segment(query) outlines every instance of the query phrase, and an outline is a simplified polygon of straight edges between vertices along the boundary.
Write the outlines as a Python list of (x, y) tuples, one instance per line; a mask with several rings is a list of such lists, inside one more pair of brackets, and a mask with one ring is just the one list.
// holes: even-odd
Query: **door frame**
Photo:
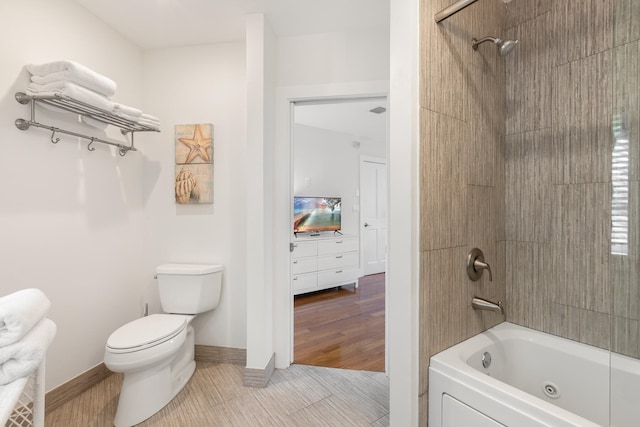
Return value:
[[(276, 109), (275, 186), (276, 192), (275, 196), (274, 265), (274, 346), (276, 357), (275, 364), (277, 368), (286, 368), (293, 362), (294, 348), (294, 302), (290, 278), (290, 257), (289, 246), (292, 234), (291, 227), (293, 219), (292, 207), (293, 189), (293, 111), (296, 102), (310, 101), (319, 102), (343, 101), (352, 99), (375, 98), (386, 98), (388, 103), (388, 81), (375, 81), (371, 82), (362, 82), (302, 87), (281, 87), (276, 90)], [(389, 321), (388, 304), (385, 308), (385, 322)], [(278, 159), (287, 159), (289, 165), (279, 164)], [(385, 352), (385, 359), (388, 359), (388, 347)], [(389, 141), (387, 130), (387, 150)]]

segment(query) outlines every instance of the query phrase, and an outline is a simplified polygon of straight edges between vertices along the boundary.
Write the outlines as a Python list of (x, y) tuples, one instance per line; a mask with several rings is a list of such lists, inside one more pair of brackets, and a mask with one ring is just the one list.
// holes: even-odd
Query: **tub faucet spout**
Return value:
[(477, 297), (472, 298), (472, 308), (482, 310), (487, 310), (495, 312), (499, 312), (499, 313), (504, 315), (504, 311), (503, 306), (501, 300), (496, 303)]

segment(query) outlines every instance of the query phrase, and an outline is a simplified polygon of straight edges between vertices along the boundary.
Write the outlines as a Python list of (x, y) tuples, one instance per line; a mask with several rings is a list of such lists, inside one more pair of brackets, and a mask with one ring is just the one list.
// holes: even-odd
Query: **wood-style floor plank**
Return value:
[(360, 278), (359, 287), (349, 286), (296, 296), (294, 302), (294, 363), (315, 366), (384, 372), (385, 362), (385, 273)]

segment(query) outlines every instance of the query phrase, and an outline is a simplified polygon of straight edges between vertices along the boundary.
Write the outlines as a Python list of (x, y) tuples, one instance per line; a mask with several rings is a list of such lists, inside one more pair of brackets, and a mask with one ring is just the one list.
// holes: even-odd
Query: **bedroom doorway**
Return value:
[[(332, 210), (330, 228), (297, 233), (292, 238), (291, 266), (293, 302), (292, 363), (348, 369), (385, 371), (386, 287), (385, 263), (379, 254), (386, 252), (386, 225), (363, 230), (363, 203), (367, 203), (366, 211), (371, 212), (371, 197), (362, 199), (363, 191), (362, 186), (386, 193), (387, 119), (387, 97), (374, 96), (343, 99), (292, 102), (292, 200), (309, 199), (319, 207), (311, 214), (300, 213), (292, 203), (292, 219), (294, 223), (304, 216), (314, 217), (339, 201), (339, 210)], [(378, 265), (365, 270), (364, 254), (370, 262), (372, 253)], [(378, 210), (385, 216), (387, 211), (385, 196), (379, 202), (386, 204)], [(369, 183), (372, 167), (376, 178), (376, 183)], [(378, 159), (371, 164), (362, 165), (363, 159)], [(339, 251), (331, 250), (328, 246), (340, 247)], [(385, 235), (381, 238), (370, 239), (378, 235)], [(336, 223), (336, 212), (340, 213)]]

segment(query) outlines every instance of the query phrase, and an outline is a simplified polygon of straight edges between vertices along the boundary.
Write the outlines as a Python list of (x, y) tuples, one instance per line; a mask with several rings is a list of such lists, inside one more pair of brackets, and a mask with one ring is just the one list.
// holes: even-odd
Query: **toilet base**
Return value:
[(114, 427), (130, 427), (143, 421), (155, 414), (170, 402), (182, 389), (188, 382), (195, 370), (194, 351), (194, 332), (192, 327), (188, 326), (186, 341), (175, 357), (170, 359), (159, 366), (134, 372), (126, 372), (124, 378), (114, 422)]

